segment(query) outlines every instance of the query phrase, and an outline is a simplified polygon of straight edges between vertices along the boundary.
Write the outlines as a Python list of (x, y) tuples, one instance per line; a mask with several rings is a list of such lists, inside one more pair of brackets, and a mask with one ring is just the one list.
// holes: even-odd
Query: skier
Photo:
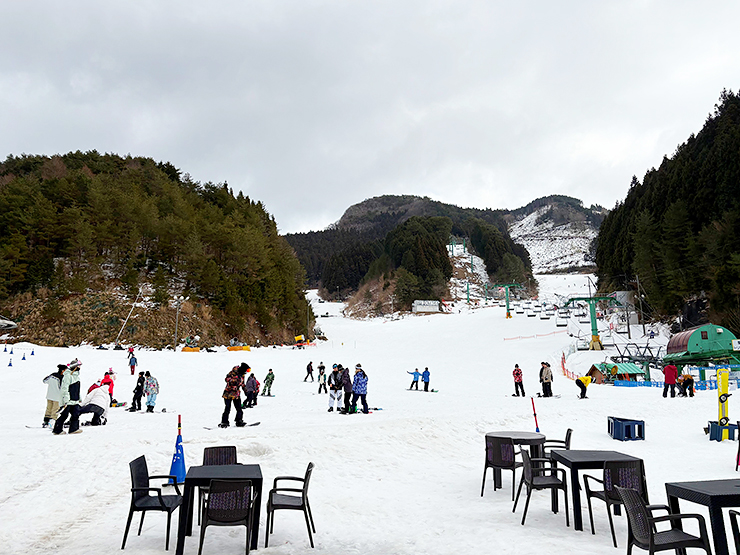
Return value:
[(148, 396), (146, 402), (147, 408), (146, 412), (153, 413), (156, 402), (156, 399), (159, 392), (159, 387), (157, 379), (151, 375), (149, 371), (145, 371), (145, 377), (144, 394)]
[(350, 401), (352, 393), (353, 384), (351, 379), (349, 375), (349, 368), (343, 368), (340, 363), (339, 367), (341, 370), (341, 375), (342, 383), (344, 391), (344, 398), (343, 400), (344, 408), (339, 410), (344, 414), (348, 414), (350, 409)]
[(265, 387), (261, 395), (264, 396), (264, 395), (271, 396), (271, 386), (274, 380), (274, 374), (271, 368), (268, 372), (264, 381)]
[(520, 390), (521, 392), (521, 396), (526, 396), (523, 385), (523, 378), (522, 371), (517, 363), (516, 363), (513, 371), (513, 375), (515, 386), (515, 392), (514, 396), (520, 396)]
[(93, 417), (90, 424), (96, 426), (106, 423), (108, 409), (110, 405), (110, 395), (105, 387), (99, 387), (90, 391), (80, 405), (80, 410), (78, 414), (93, 413)]
[(540, 372), (540, 382), (542, 383), (543, 397), (552, 397), (552, 384), (553, 378), (551, 369), (549, 363), (545, 362), (542, 362)]
[(355, 374), (352, 389), (352, 404), (350, 412), (355, 413), (358, 398), (361, 399), (364, 414), (368, 414), (369, 410), (366, 400), (368, 378), (360, 364), (358, 363), (355, 368)]
[(334, 402), (336, 401), (337, 410), (339, 413), (341, 405), (343, 384), (341, 372), (337, 364), (333, 364), (332, 371), (328, 376), (329, 394), (329, 407), (328, 412), (332, 412), (334, 409)]
[(225, 378), (226, 386), (222, 395), (225, 407), (219, 427), (224, 428), (229, 427), (229, 414), (232, 403), (236, 409), (235, 424), (238, 427), (244, 427), (242, 405), (240, 397), (240, 390), (244, 390), (247, 395), (246, 385), (244, 379), (245, 374), (251, 370), (247, 363), (243, 362), (239, 365), (232, 368)]
[(583, 399), (587, 398), (586, 395), (586, 390), (587, 386), (591, 383), (592, 379), (590, 376), (583, 376), (575, 380), (576, 385), (580, 388), (580, 398)]
[(319, 369), (319, 373), (317, 378), (318, 384), (319, 382), (318, 394), (321, 394), (323, 387), (324, 393), (327, 393), (327, 387), (326, 383), (327, 377), (325, 373), (323, 364), (318, 367)]
[(422, 381), (424, 384), (424, 391), (427, 392), (429, 391), (430, 373), (427, 366), (425, 369), (423, 373), (422, 374)]
[(308, 378), (309, 377), (310, 377), (312, 382), (314, 382), (313, 371), (312, 361), (311, 360), (307, 366), (307, 374), (305, 378), (304, 377), (304, 382), (306, 382)]
[(68, 365), (68, 369), (64, 374), (61, 387), (61, 404), (64, 407), (55, 424), (53, 430), (53, 435), (59, 435), (64, 434), (64, 423), (69, 415), (70, 421), (69, 434), (74, 434), (83, 432), (79, 428), (79, 413), (80, 391), (79, 369), (81, 364), (76, 358)]
[(677, 367), (672, 364), (668, 364), (663, 368), (664, 378), (664, 384), (663, 397), (666, 398), (668, 392), (669, 386), (671, 391), (671, 397), (674, 398), (676, 394), (675, 389), (678, 373)]
[(246, 382), (244, 391), (246, 395), (245, 408), (252, 408), (256, 399), (256, 393), (258, 389), (256, 377), (251, 372)]
[(63, 364), (58, 364), (56, 371), (44, 378), (43, 383), (47, 383), (47, 393), (46, 395), (47, 403), (42, 427), (52, 426), (51, 420), (56, 420), (59, 408), (61, 397), (61, 388), (64, 372), (68, 367)]
[(131, 375), (135, 375), (135, 369), (138, 363), (138, 362), (135, 356), (131, 356), (129, 360), (129, 368), (130, 366)]
[(136, 386), (133, 392), (134, 394), (132, 402), (132, 407), (128, 410), (131, 412), (135, 412), (141, 410), (141, 399), (143, 395), (145, 382), (145, 373), (142, 371), (140, 371)]
[(413, 380), (409, 388), (409, 390), (416, 389), (418, 392), (418, 383), (420, 376), (421, 378), (421, 372), (420, 374), (417, 367), (413, 372), (407, 371), (407, 373), (412, 375), (413, 376)]

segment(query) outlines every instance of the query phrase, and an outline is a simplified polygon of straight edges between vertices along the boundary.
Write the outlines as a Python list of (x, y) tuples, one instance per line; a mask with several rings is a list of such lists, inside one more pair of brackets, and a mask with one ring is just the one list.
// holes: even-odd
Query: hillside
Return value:
[(30, 341), (56, 345), (93, 341), (110, 342), (116, 338), (124, 313), (141, 291), (148, 299), (138, 322), (122, 338), (151, 346), (162, 346), (174, 336), (174, 295), (182, 296), (204, 316), (198, 325), (213, 340), (224, 336), (279, 342), (298, 333), (307, 333), (310, 316), (304, 298), (304, 274), (291, 248), (278, 233), (275, 221), (259, 202), (232, 192), (226, 184), (197, 183), (169, 163), (146, 158), (78, 151), (59, 156), (9, 156), (0, 166), (0, 298), (0, 313), (22, 324), (14, 333)]
[[(673, 156), (664, 158), (658, 168), (648, 170), (641, 182), (634, 176), (627, 197), (607, 216), (602, 225), (596, 255), (600, 288), (627, 288), (639, 281), (649, 310), (655, 318), (684, 314), (684, 326), (696, 325), (707, 319), (727, 327), (737, 334), (740, 330), (740, 175), (740, 96), (725, 90), (714, 110), (699, 132), (677, 147)], [(709, 301), (708, 311), (697, 319), (689, 314), (688, 305), (700, 305)]]

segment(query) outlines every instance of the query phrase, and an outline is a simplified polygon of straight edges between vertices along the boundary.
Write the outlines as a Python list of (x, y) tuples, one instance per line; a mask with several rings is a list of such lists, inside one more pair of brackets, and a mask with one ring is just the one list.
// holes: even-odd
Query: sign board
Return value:
[(734, 340), (732, 340), (732, 347), (733, 351), (740, 351), (740, 340), (736, 339)]
[(421, 312), (428, 313), (435, 312), (439, 312), (439, 301), (433, 300), (415, 300), (412, 305), (412, 312), (416, 313)]

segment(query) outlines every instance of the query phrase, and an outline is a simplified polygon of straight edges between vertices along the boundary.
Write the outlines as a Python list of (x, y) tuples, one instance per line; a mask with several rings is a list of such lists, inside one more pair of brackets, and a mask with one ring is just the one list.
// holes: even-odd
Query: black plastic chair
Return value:
[[(612, 516), (612, 505), (622, 505), (621, 498), (615, 489), (615, 486), (634, 489), (641, 495), (645, 502), (649, 504), (648, 492), (647, 488), (643, 461), (639, 460), (632, 461), (609, 461), (604, 463), (603, 479), (599, 479), (589, 475), (583, 475), (592, 534), (595, 534), (591, 497), (605, 501), (614, 547), (618, 547)], [(596, 482), (602, 485), (602, 489), (592, 489), (591, 482)]]
[[(737, 472), (740, 465), (740, 421), (737, 421), (738, 431), (737, 430), (738, 436), (738, 451), (736, 457), (736, 466), (735, 471)], [(738, 551), (738, 554), (740, 555), (740, 551)]]
[(566, 432), (565, 439), (561, 440), (555, 439), (547, 439), (542, 446), (543, 452), (543, 456), (548, 459), (551, 458), (549, 451), (553, 449), (559, 449), (570, 450), (571, 440), (573, 430), (569, 428)]
[[(541, 458), (534, 458), (530, 459), (529, 454), (524, 450), (522, 450), (523, 468), (522, 480), (520, 482), (512, 512), (515, 512), (523, 484), (527, 486), (527, 497), (521, 524), (524, 525), (532, 490), (555, 489), (562, 489), (564, 493), (566, 520), (566, 526), (569, 526), (569, 515), (567, 483), (565, 469), (554, 467), (554, 462), (549, 459)], [(532, 467), (535, 462), (538, 466)], [(562, 478), (557, 477), (561, 474)]]
[[(311, 474), (314, 467), (314, 463), (309, 463), (306, 472), (305, 477), (280, 476), (275, 478), (273, 486), (268, 495), (267, 507), (267, 519), (266, 528), (265, 547), (268, 547), (269, 535), (273, 532), (274, 522), (274, 511), (279, 510), (303, 510), (305, 518), (311, 547), (314, 547), (311, 531), (316, 532), (307, 495)], [(278, 482), (285, 480), (296, 481), (304, 483), (302, 488), (290, 488), (278, 487)], [(300, 493), (300, 496), (283, 493), (283, 492)]]
[(248, 555), (252, 530), (251, 522), (254, 499), (254, 491), (250, 481), (212, 480), (209, 485), (209, 493), (203, 510), (203, 514), (198, 555), (201, 555), (205, 534), (207, 527), (212, 525), (223, 526), (235, 526), (242, 525), (246, 526), (246, 554)]
[[(510, 470), (513, 472), (512, 481), (512, 502), (514, 499), (516, 469), (522, 467), (522, 463), (515, 460), (520, 451), (515, 451), (513, 440), (510, 438), (486, 437), (486, 453), (484, 471), (481, 492), (481, 498), (484, 493), (486, 472), (488, 468), (503, 470)], [(496, 483), (494, 477), (494, 492), (496, 489)]]
[[(216, 465), (228, 465), (237, 464), (237, 448), (234, 446), (218, 446), (214, 447), (208, 447), (204, 449), (203, 462), (203, 466)], [(208, 486), (199, 487), (198, 522), (200, 526), (201, 520), (201, 515), (204, 504), (204, 500), (208, 493)]]
[[(647, 505), (640, 493), (634, 489), (615, 486), (625, 508), (629, 520), (627, 553), (630, 554), (633, 544), (647, 551), (651, 554), (659, 551), (684, 549), (694, 547), (703, 549), (710, 555), (711, 551), (705, 521), (702, 515), (696, 514), (670, 514), (656, 518), (651, 515), (654, 510), (670, 510), (666, 505)], [(673, 523), (679, 523), (682, 519), (697, 519), (701, 536), (691, 535), (678, 528), (673, 527)], [(671, 522), (672, 528), (664, 531), (657, 531), (655, 524), (661, 522)]]
[[(141, 456), (129, 463), (132, 482), (131, 494), (132, 494), (129, 514), (121, 548), (124, 549), (127, 537), (134, 512), (142, 512), (138, 534), (140, 536), (146, 511), (162, 511), (167, 512), (166, 550), (168, 550), (170, 533), (171, 515), (182, 503), (182, 498), (177, 483), (177, 477), (172, 475), (149, 475), (145, 456)], [(172, 479), (177, 495), (162, 495), (162, 488), (150, 487), (150, 479)], [(149, 495), (152, 491), (156, 492), (156, 496)]]
[[(734, 542), (737, 555), (740, 555), (740, 530), (738, 527), (738, 518), (740, 514), (738, 511), (733, 510), (729, 510), (728, 513), (730, 518), (733, 535)], [(740, 427), (739, 432), (740, 434)]]

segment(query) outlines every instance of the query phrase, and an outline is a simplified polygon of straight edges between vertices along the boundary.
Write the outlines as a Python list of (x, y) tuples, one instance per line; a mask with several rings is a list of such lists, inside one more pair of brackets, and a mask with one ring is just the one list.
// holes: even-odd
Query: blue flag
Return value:
[[(170, 475), (173, 475), (177, 477), (177, 483), (182, 483), (185, 481), (186, 473), (186, 469), (182, 444), (182, 436), (178, 434), (176, 442), (175, 451), (172, 461), (170, 471)], [(171, 478), (169, 483), (172, 483)]]

